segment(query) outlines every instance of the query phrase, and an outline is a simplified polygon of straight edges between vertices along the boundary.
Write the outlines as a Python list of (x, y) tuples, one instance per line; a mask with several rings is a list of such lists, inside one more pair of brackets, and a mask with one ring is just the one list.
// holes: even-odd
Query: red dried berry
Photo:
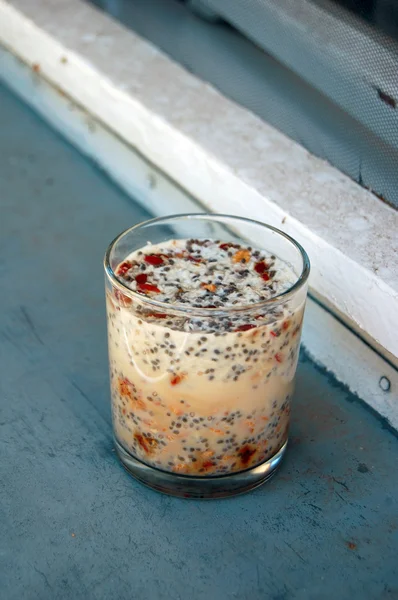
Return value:
[(130, 381), (126, 378), (123, 378), (119, 377), (118, 382), (118, 388), (119, 394), (123, 397), (127, 397), (131, 399), (133, 399), (132, 389), (132, 385)]
[(159, 287), (158, 289), (157, 286), (151, 284), (145, 283), (143, 284), (139, 284), (138, 289), (139, 291), (148, 292), (160, 293)]
[(119, 303), (120, 304), (126, 307), (132, 304), (132, 300), (126, 295), (119, 291), (120, 290), (115, 289), (114, 292), (115, 297)]
[(203, 261), (199, 258), (197, 258), (191, 255), (188, 255), (187, 258), (189, 261), (197, 263), (201, 263)]
[(277, 333), (276, 332), (272, 330), (270, 333), (271, 336), (276, 337), (277, 337)]
[(178, 384), (182, 381), (183, 377), (180, 375), (177, 375), (173, 376), (170, 382), (173, 386)]
[(145, 273), (141, 273), (137, 275), (136, 274), (135, 281), (139, 284), (143, 284), (147, 282), (147, 276)]
[(167, 317), (167, 314), (163, 313), (159, 313), (153, 312), (155, 313), (148, 313), (147, 316), (157, 318), (162, 319)]
[(248, 445), (245, 445), (240, 449), (239, 454), (238, 452), (242, 464), (246, 466), (257, 451), (257, 449)]
[(124, 261), (117, 269), (117, 275), (122, 275), (122, 276), (126, 274), (132, 266), (132, 263), (128, 261)]
[(281, 353), (276, 353), (275, 356), (275, 358), (278, 363), (282, 363), (283, 361), (283, 357)]
[(260, 261), (259, 263), (258, 261), (254, 267), (254, 269), (255, 271), (260, 274), (264, 273), (269, 267), (264, 261)]
[(269, 281), (270, 279), (270, 277), (268, 273), (263, 273), (261, 276), (264, 281)]
[(202, 465), (202, 467), (206, 470), (210, 468), (215, 466), (215, 463), (211, 461), (204, 461)]
[(226, 251), (233, 246), (232, 245), (231, 243), (223, 243), (221, 244), (220, 244), (219, 248)]
[(244, 325), (240, 325), (237, 329), (236, 327), (235, 332), (238, 332), (247, 331), (256, 327), (256, 325), (252, 324), (242, 324)]
[(152, 254), (150, 255), (146, 255), (144, 260), (149, 264), (154, 266), (158, 266), (163, 264), (164, 261), (163, 260), (161, 256)]
[(290, 326), (290, 321), (289, 320), (285, 321), (282, 325), (282, 329), (286, 331)]
[(137, 442), (143, 451), (147, 454), (152, 454), (153, 452), (156, 448), (158, 444), (157, 440), (149, 436), (144, 437), (142, 434), (138, 432), (134, 434), (134, 437)]

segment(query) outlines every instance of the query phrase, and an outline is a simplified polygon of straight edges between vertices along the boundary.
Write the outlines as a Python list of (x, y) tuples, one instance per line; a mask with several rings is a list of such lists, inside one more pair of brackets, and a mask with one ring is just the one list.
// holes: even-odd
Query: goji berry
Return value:
[(115, 297), (121, 305), (128, 306), (132, 304), (132, 300), (126, 295), (119, 291), (120, 290), (115, 289), (114, 292)]
[(178, 374), (174, 376), (173, 376), (170, 382), (173, 386), (178, 384), (183, 380), (183, 376)]
[(239, 453), (238, 453), (242, 464), (244, 465), (248, 464), (250, 460), (256, 452), (258, 450), (248, 445), (246, 445), (240, 449)]
[(267, 264), (263, 261), (259, 261), (261, 262), (257, 262), (254, 268), (255, 271), (260, 274), (264, 273), (269, 268)]
[(235, 329), (236, 332), (247, 331), (251, 329), (256, 327), (256, 325), (252, 324), (244, 324)]
[(139, 284), (138, 289), (140, 291), (149, 292), (160, 293), (160, 291), (158, 287), (154, 285), (146, 283), (142, 284)]
[(122, 264), (121, 263), (117, 269), (117, 275), (125, 275), (132, 265), (132, 263), (128, 261), (124, 261)]
[(211, 461), (207, 461), (203, 462), (202, 466), (204, 469), (208, 469), (214, 466), (216, 466), (214, 465), (216, 464)]
[(154, 266), (158, 266), (163, 264), (163, 262), (164, 262), (162, 257), (158, 255), (150, 254), (152, 255), (146, 255), (144, 260), (149, 264)]
[(139, 284), (143, 284), (147, 282), (147, 276), (145, 273), (141, 273), (137, 275), (136, 274), (135, 281)]

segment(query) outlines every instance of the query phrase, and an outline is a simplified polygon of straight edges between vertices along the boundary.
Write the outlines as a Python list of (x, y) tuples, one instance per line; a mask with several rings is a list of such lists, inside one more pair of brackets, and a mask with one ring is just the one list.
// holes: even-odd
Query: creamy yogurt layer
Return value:
[[(226, 474), (253, 467), (273, 456), (287, 442), (290, 407), (304, 305), (292, 308), (287, 301), (269, 305), (260, 303), (287, 292), (298, 278), (291, 268), (275, 256), (253, 248), (221, 241), (192, 240), (170, 240), (158, 245), (149, 245), (130, 254), (116, 269), (116, 276), (125, 286), (137, 293), (136, 300), (116, 288), (107, 295), (107, 307), (113, 418), (116, 438), (125, 450), (143, 462), (164, 470), (188, 475), (203, 476)], [(162, 301), (162, 308), (151, 306), (147, 299)], [(197, 315), (202, 309), (209, 309), (209, 316)]]

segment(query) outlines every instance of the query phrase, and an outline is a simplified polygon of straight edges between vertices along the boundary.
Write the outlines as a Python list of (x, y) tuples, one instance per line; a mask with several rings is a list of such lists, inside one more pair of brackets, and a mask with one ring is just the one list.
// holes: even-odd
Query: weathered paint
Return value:
[(0, 564), (1, 595), (7, 600), (77, 600), (118, 598), (220, 600), (337, 600), (396, 598), (398, 593), (398, 563), (397, 437), (346, 390), (303, 355), (300, 363), (289, 454), (281, 471), (269, 484), (246, 496), (215, 502), (185, 501), (160, 495), (134, 482), (121, 468), (112, 449), (104, 314), (102, 260), (105, 245), (120, 229), (144, 218), (146, 213), (109, 182), (107, 178), (0, 87), (0, 171), (1, 195), (0, 244), (1, 306), (0, 337), (0, 407), (0, 509), (1, 519)]

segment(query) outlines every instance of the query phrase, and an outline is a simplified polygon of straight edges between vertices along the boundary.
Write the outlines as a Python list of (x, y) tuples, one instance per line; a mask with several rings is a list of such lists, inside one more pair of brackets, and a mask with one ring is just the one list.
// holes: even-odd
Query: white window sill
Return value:
[[(268, 222), (284, 230), (299, 240), (309, 253), (312, 264), (311, 292), (394, 363), (398, 363), (398, 339), (395, 326), (398, 322), (398, 272), (397, 249), (398, 213), (329, 165), (315, 157), (249, 112), (235, 104), (173, 62), (151, 45), (81, 0), (0, 0), (0, 44), (33, 68), (32, 90), (37, 87), (42, 76), (63, 95), (72, 99), (89, 114), (176, 182), (208, 210), (243, 215)], [(104, 157), (100, 140), (87, 134), (76, 143), (99, 162), (127, 189), (132, 188), (125, 159), (118, 155)], [(39, 93), (25, 94), (4, 52), (0, 65), (0, 75), (39, 110), (55, 122), (54, 106), (48, 106)], [(148, 181), (146, 195), (141, 195), (152, 210), (160, 213), (159, 194), (151, 194), (152, 183)], [(182, 193), (177, 203), (180, 213), (191, 210), (195, 203), (187, 206), (186, 193)], [(78, 137), (77, 131), (67, 133), (71, 139)]]

